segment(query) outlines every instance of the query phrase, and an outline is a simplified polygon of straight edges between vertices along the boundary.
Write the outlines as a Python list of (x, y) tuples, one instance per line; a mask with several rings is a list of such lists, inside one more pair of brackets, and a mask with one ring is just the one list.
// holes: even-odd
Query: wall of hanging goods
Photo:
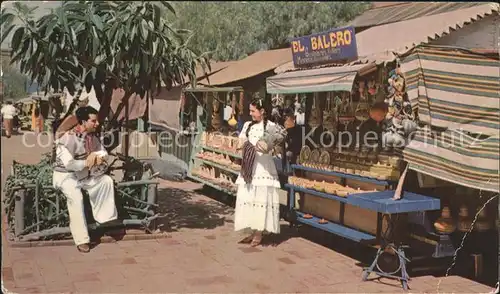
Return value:
[[(304, 76), (304, 82), (295, 85), (287, 84), (285, 96), (289, 96), (292, 87), (305, 98), (301, 106), (305, 113), (305, 126), (301, 126), (302, 136), (297, 142), (301, 142), (299, 150), (291, 150), (291, 144), (286, 147), (287, 154), (298, 153), (291, 165), (291, 173), (286, 186), (289, 192), (289, 214), (287, 218), (293, 224), (306, 224), (357, 242), (378, 247), (378, 251), (372, 265), (363, 271), (363, 280), (372, 272), (382, 276), (399, 279), (406, 290), (409, 277), (406, 268), (408, 257), (403, 249), (407, 244), (406, 230), (408, 213), (440, 209), (440, 199), (406, 191), (402, 192), (401, 199), (396, 200), (399, 179), (404, 175), (405, 165), (400, 154), (404, 144), (416, 127), (416, 120), (405, 93), (403, 77), (394, 63), (387, 66), (371, 67), (362, 74), (359, 66), (354, 70), (335, 69), (330, 71), (330, 76), (326, 76), (327, 69), (304, 70), (293, 73), (296, 81)], [(322, 91), (310, 92), (302, 86), (307, 83), (310, 90), (316, 75), (322, 74), (324, 80), (343, 80), (342, 86), (336, 87), (339, 91)], [(275, 85), (273, 93), (277, 95), (279, 91)], [(391, 262), (385, 264), (389, 257)], [(271, 78), (278, 80), (279, 76)]]
[(189, 117), (189, 121), (183, 124), (191, 125), (196, 131), (193, 141), (193, 146), (189, 168), (188, 176), (193, 179), (224, 193), (235, 196), (236, 192), (236, 187), (234, 183), (241, 167), (241, 153), (236, 150), (238, 142), (238, 132), (246, 119), (244, 105), (249, 103), (245, 97), (243, 89), (238, 87), (230, 87), (226, 88), (205, 88), (185, 90), (185, 107), (189, 107), (194, 115)]

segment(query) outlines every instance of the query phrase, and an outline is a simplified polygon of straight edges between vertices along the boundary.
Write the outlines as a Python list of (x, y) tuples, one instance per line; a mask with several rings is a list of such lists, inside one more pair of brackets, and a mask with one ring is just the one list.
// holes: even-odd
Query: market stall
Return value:
[[(353, 28), (341, 28), (324, 33), (325, 39), (319, 34), (292, 41), (292, 51), (294, 55), (295, 70), (282, 73), (267, 79), (267, 91), (271, 94), (306, 94), (306, 121), (311, 130), (304, 139), (297, 163), (291, 165), (293, 174), (288, 180), (290, 214), (287, 218), (293, 223), (307, 224), (362, 244), (377, 246), (378, 252), (371, 266), (363, 271), (363, 280), (373, 271), (379, 275), (399, 279), (406, 290), (409, 277), (406, 269), (407, 257), (404, 248), (408, 243), (406, 229), (409, 213), (440, 210), (440, 199), (403, 190), (403, 185), (406, 181), (407, 171), (401, 155), (404, 146), (409, 137), (416, 129), (416, 119), (406, 94), (405, 81), (396, 62), (377, 64), (372, 62), (357, 64), (340, 62), (356, 56), (355, 40), (353, 32), (347, 40), (345, 36)], [(321, 53), (318, 47), (318, 40), (329, 40), (331, 36), (344, 36), (343, 44), (335, 43), (340, 50), (332, 50)], [(330, 62), (337, 61), (342, 66), (322, 65), (314, 62), (318, 58), (324, 65), (325, 55)], [(317, 52), (307, 54), (300, 50), (301, 46)], [(304, 63), (310, 67), (304, 69)]]
[(16, 107), (19, 111), (20, 128), (23, 130), (27, 130), (48, 131), (51, 129), (51, 123), (53, 119), (51, 115), (55, 104), (51, 101), (59, 99), (59, 95), (55, 94), (45, 97), (36, 95), (29, 97), (21, 99), (15, 102)]
[(244, 107), (245, 103), (243, 89), (239, 87), (212, 88), (185, 89), (181, 98), (181, 108), (180, 113), (182, 126), (194, 133), (192, 154), (189, 166), (188, 176), (193, 179), (224, 193), (235, 196), (236, 191), (235, 180), (239, 173), (241, 162), (241, 154), (236, 150), (238, 142), (238, 131), (244, 121)]
[(498, 52), (488, 54), (452, 47), (421, 45), (400, 56), (402, 71), (407, 79), (408, 95), (413, 107), (419, 118), (421, 126), (403, 152), (405, 161), (408, 162), (409, 169), (419, 174), (422, 184), (434, 189), (441, 189), (442, 211), (437, 213), (424, 213), (414, 216), (411, 238), (420, 243), (416, 248), (425, 250), (426, 245), (438, 241), (443, 245), (432, 252), (433, 257), (454, 256), (460, 251), (457, 262), (464, 269), (463, 257), (473, 258), (473, 276), (485, 282), (497, 281), (497, 276), (494, 270), (484, 271), (498, 266), (497, 235), (494, 224), (498, 214), (499, 172), (499, 128), (500, 114), (498, 74)]

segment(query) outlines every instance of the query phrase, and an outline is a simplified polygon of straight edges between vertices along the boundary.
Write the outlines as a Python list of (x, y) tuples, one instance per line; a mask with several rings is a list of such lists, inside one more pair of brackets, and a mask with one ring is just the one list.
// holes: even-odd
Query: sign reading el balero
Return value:
[(347, 27), (343, 28), (337, 28), (324, 32), (307, 36), (296, 38), (291, 41), (291, 46), (294, 65), (298, 67), (307, 65), (329, 63), (341, 60), (352, 60), (357, 58), (357, 48), (355, 35), (355, 31), (353, 27)]

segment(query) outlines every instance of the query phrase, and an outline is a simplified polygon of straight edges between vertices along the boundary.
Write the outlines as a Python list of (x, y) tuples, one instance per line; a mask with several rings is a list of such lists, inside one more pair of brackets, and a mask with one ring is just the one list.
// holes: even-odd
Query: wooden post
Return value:
[(129, 137), (129, 102), (128, 98), (130, 97), (127, 97), (127, 100), (125, 106), (125, 143), (124, 141), (125, 147), (124, 152), (126, 157), (128, 157), (129, 153), (130, 138)]
[(499, 241), (498, 239), (498, 253), (497, 251), (498, 257), (498, 265), (497, 263), (498, 269), (497, 275), (498, 277), (497, 282), (496, 289), (494, 293), (499, 293), (500, 291), (500, 201), (497, 197), (498, 208), (497, 223), (496, 221), (497, 227)]
[(16, 192), (15, 193), (15, 209), (14, 214), (15, 222), (15, 226), (14, 230), (17, 238), (20, 234), (20, 233), (24, 231), (25, 227), (24, 222), (24, 216), (25, 194), (26, 190), (20, 190)]
[(137, 131), (141, 132), (145, 132), (146, 131), (145, 128), (145, 120), (141, 117), (142, 118), (138, 118), (137, 129)]
[(149, 130), (146, 128), (147, 122), (148, 124), (149, 110), (149, 92), (147, 92), (146, 95), (145, 100), (146, 98), (146, 108), (145, 113), (142, 117), (138, 118), (138, 122), (137, 131), (142, 132), (146, 132)]

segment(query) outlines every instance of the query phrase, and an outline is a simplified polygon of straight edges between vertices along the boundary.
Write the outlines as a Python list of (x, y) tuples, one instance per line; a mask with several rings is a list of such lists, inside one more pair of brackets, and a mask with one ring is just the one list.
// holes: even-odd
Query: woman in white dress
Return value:
[(253, 120), (245, 123), (239, 136), (241, 142), (243, 146), (243, 158), (242, 169), (236, 181), (238, 187), (235, 214), (235, 231), (239, 231), (245, 229), (252, 229), (252, 234), (239, 242), (249, 244), (253, 247), (257, 246), (262, 242), (263, 232), (273, 233), (277, 234), (280, 230), (279, 217), (279, 196), (278, 191), (280, 184), (277, 171), (271, 154), (257, 143), (263, 136), (266, 129), (276, 125), (272, 122), (264, 118), (264, 109), (262, 104), (262, 100), (254, 100), (250, 105), (250, 114)]

